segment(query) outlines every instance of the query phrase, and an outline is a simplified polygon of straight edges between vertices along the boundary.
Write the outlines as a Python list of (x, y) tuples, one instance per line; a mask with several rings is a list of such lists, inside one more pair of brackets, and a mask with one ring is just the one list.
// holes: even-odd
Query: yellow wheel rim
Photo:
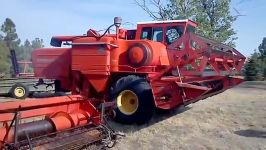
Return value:
[(130, 115), (136, 112), (139, 105), (138, 97), (137, 96), (133, 91), (129, 90), (125, 90), (119, 93), (121, 94), (118, 95), (116, 100), (118, 109), (124, 114), (126, 115)]
[(14, 94), (18, 97), (23, 97), (25, 94), (25, 89), (21, 87), (17, 87), (16, 89), (15, 87)]

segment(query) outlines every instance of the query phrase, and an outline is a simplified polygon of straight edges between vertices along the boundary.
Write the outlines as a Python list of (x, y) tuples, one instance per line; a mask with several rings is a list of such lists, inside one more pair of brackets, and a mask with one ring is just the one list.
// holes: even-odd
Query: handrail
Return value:
[(68, 43), (64, 43), (64, 45), (68, 45), (81, 46), (88, 46), (103, 45), (107, 45), (111, 46), (115, 48), (116, 48), (120, 47), (117, 45), (105, 42), (96, 42), (82, 43), (70, 43), (66, 42)]

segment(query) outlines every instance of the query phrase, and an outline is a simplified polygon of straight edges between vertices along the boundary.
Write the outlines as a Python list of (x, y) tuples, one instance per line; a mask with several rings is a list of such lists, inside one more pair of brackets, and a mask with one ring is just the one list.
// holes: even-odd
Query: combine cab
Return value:
[[(69, 45), (69, 48), (48, 48), (35, 50), (32, 54), (33, 65), (36, 76), (57, 79), (61, 90), (70, 91), (74, 94), (79, 94), (88, 99), (94, 98), (90, 102), (96, 107), (104, 101), (114, 102), (116, 106), (113, 111), (115, 120), (122, 123), (143, 123), (150, 119), (155, 108), (167, 110), (182, 105), (187, 105), (210, 96), (217, 94), (242, 82), (242, 79), (237, 77), (239, 74), (245, 60), (244, 56), (234, 48), (228, 46), (201, 36), (194, 33), (197, 23), (190, 20), (177, 20), (145, 22), (138, 23), (136, 30), (126, 30), (120, 28), (121, 22), (121, 18), (116, 17), (112, 26), (102, 35), (91, 29), (85, 35), (79, 36), (56, 36), (52, 38), (51, 45), (57, 47), (61, 47), (61, 45)], [(117, 32), (113, 34), (109, 33), (109, 29), (114, 26)]]

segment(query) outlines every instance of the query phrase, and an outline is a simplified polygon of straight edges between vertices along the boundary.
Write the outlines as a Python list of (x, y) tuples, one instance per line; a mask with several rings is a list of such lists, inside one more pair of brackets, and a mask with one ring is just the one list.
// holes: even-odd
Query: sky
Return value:
[[(21, 40), (24, 41), (27, 39), (32, 40), (37, 37), (44, 39), (45, 46), (49, 46), (50, 38), (56, 35), (82, 35), (90, 28), (98, 30), (104, 29), (108, 26), (113, 23), (113, 17), (118, 16), (123, 17), (124, 27), (131, 29), (136, 27), (136, 23), (140, 21), (148, 21), (152, 20), (145, 12), (134, 3), (134, 0), (1, 0), (0, 7), (0, 25), (4, 22), (5, 18), (11, 18), (16, 25), (17, 32)], [(266, 37), (266, 0), (232, 0), (231, 7), (236, 9), (240, 14), (245, 16), (240, 16), (237, 21), (234, 22), (233, 27), (237, 32), (236, 49), (238, 50), (246, 56), (248, 56), (252, 53), (254, 49), (257, 49), (263, 38)], [(236, 11), (232, 8), (232, 14), (237, 15)]]

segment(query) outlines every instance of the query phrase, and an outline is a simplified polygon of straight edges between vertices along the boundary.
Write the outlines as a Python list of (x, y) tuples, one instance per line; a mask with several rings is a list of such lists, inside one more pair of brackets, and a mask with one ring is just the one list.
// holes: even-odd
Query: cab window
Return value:
[(153, 29), (153, 33), (152, 40), (155, 41), (159, 42), (163, 41), (163, 29), (160, 27), (156, 28)]
[(166, 33), (166, 42), (169, 46), (171, 44), (178, 39), (183, 35), (184, 30), (183, 26), (169, 26), (168, 28), (167, 26)]
[(152, 34), (152, 27), (146, 27), (142, 28), (141, 40), (142, 39), (146, 39), (151, 40)]
[(141, 39), (145, 39), (152, 40), (158, 42), (164, 41), (163, 40), (163, 28), (161, 27), (153, 27), (155, 28), (149, 27), (146, 27), (142, 28), (142, 30)]

